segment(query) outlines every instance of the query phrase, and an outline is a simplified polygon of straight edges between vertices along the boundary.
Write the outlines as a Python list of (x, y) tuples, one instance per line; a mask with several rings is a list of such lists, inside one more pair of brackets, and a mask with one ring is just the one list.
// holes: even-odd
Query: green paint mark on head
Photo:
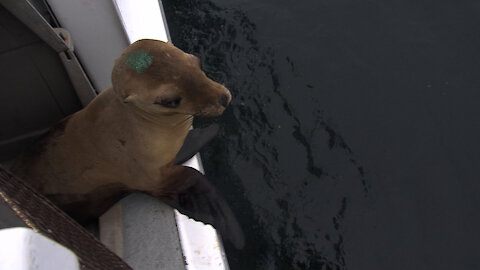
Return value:
[(143, 71), (151, 65), (153, 61), (153, 56), (146, 52), (140, 50), (138, 51), (132, 52), (127, 55), (125, 62), (125, 64), (129, 67), (133, 69), (139, 74), (143, 73)]

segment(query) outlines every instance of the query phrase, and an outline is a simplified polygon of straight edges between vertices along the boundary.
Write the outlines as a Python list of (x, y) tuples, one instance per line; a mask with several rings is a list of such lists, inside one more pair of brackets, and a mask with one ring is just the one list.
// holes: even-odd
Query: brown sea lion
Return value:
[(175, 164), (175, 159), (186, 138), (193, 116), (219, 116), (232, 99), (228, 89), (208, 78), (202, 70), (198, 58), (182, 51), (171, 44), (155, 40), (141, 40), (131, 44), (116, 61), (112, 73), (112, 87), (102, 92), (88, 106), (63, 120), (33, 146), (19, 157), (12, 167), (12, 171), (25, 180), (79, 221), (99, 216), (124, 195), (136, 191), (148, 193), (158, 198), (192, 218), (211, 224), (219, 230), (222, 235), (239, 248), (243, 245), (243, 235), (237, 221), (225, 201), (203, 175), (195, 169)]

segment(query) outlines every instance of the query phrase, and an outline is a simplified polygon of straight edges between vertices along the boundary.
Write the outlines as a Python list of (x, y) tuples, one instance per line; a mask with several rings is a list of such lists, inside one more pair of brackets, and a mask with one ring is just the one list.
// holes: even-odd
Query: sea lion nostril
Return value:
[(224, 106), (222, 107), (227, 107), (229, 103), (229, 99), (228, 95), (224, 94), (220, 97), (219, 101), (220, 105)]

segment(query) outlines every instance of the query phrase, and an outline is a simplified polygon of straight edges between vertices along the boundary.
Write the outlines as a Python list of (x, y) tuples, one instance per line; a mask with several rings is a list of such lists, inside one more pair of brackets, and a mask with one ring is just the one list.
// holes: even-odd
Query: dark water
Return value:
[(172, 38), (175, 45), (200, 57), (209, 76), (229, 87), (234, 97), (233, 103), (219, 121), (222, 127), (221, 134), (202, 155), (207, 174), (227, 198), (247, 233), (247, 248), (239, 251), (226, 244), (230, 269), (480, 269), (480, 213), (480, 141), (480, 1), (448, 0), (385, 1), (323, 0), (312, 1), (251, 0), (235, 1), (165, 0), (164, 4)]

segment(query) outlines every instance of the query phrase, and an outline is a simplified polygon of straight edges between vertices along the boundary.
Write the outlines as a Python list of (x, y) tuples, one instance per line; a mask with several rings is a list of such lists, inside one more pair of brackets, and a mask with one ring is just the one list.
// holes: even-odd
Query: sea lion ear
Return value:
[(123, 100), (124, 103), (130, 103), (135, 99), (135, 95), (127, 95)]

